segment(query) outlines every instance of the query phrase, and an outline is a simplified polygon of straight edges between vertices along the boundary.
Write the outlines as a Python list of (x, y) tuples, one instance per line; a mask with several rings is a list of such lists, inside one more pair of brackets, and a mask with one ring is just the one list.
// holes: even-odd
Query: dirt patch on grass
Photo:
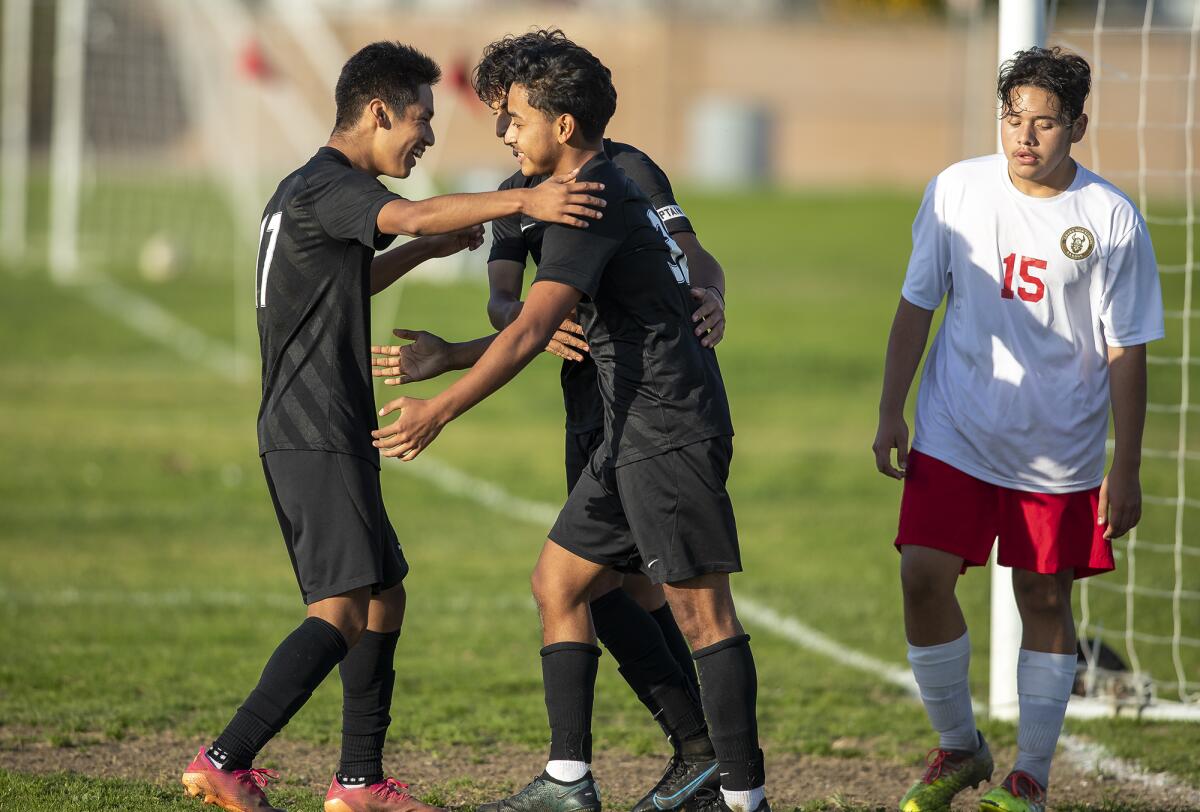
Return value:
[[(200, 743), (168, 733), (106, 741), (102, 736), (75, 736), (69, 744), (38, 739), (35, 731), (0, 727), (0, 768), (26, 773), (72, 772), (90, 776), (145, 781), (164, 786), (173, 786)], [(899, 796), (920, 771), (912, 766), (868, 759), (776, 754), (767, 751), (768, 788), (774, 809), (894, 809)], [(455, 807), (476, 805), (519, 789), (541, 769), (544, 754), (523, 748), (505, 747), (485, 751), (456, 747), (424, 752), (401, 745), (389, 747), (385, 764), (399, 778), (412, 784), (415, 793)], [(1196, 810), (1198, 790), (1140, 785), (1082, 773), (1059, 761), (1052, 777), (1052, 801), (1062, 804), (1100, 806), (1128, 805), (1145, 810)], [(337, 746), (293, 741), (282, 736), (266, 747), (258, 765), (281, 770), (285, 785), (324, 794), (337, 760)], [(628, 808), (658, 779), (666, 758), (638, 757), (608, 750), (596, 755), (593, 767), (609, 809)], [(955, 810), (975, 810), (985, 787), (956, 798)], [(1015, 754), (997, 753), (997, 781)]]

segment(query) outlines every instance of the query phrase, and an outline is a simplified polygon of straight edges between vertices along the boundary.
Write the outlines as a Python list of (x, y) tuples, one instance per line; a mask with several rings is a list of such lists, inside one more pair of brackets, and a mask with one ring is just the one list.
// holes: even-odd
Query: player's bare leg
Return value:
[(901, 576), (908, 655), (931, 724), (939, 735), (938, 745), (929, 754), (927, 767), (921, 779), (912, 785), (900, 802), (901, 812), (933, 812), (950, 809), (951, 799), (960, 791), (990, 778), (994, 764), (986, 744), (976, 729), (968, 683), (970, 644), (965, 621), (955, 593), (964, 558), (936, 549), (909, 544), (901, 547)]
[(1076, 639), (1071, 607), (1074, 573), (1071, 569), (1053, 575), (1013, 569), (1013, 589), (1023, 626), (1022, 645), (1017, 660), (1018, 693), (1020, 713), (1017, 762), (1004, 781), (981, 800), (981, 810), (1036, 810), (1044, 807), (1051, 762), (1061, 731), (1076, 672)]
[(906, 545), (901, 548), (901, 566), (900, 570), (903, 595), (905, 627), (908, 642), (914, 646), (933, 646), (961, 638), (967, 631), (965, 620), (955, 594), (955, 590), (963, 563), (961, 557), (936, 549), (914, 545)]
[(711, 573), (667, 585), (664, 591), (681, 629), (692, 647), (699, 672), (703, 706), (719, 765), (722, 792), (698, 803), (701, 807), (739, 812), (766, 812), (770, 809), (765, 797), (765, 773), (762, 752), (759, 748), (756, 713), (757, 676), (748, 636), (738, 620), (727, 573)]

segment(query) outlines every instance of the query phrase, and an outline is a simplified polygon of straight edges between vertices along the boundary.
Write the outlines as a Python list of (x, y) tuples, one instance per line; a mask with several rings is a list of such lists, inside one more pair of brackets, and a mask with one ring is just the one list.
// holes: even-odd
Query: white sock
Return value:
[(960, 638), (946, 643), (925, 647), (909, 645), (908, 656), (928, 716), (934, 729), (940, 734), (939, 747), (943, 749), (974, 752), (979, 746), (968, 683), (970, 644), (968, 634), (964, 633)]
[(1038, 781), (1043, 788), (1047, 787), (1051, 763), (1063, 725), (1066, 709), (1075, 679), (1077, 657), (1073, 654), (1057, 654), (1020, 649), (1017, 675), (1020, 717), (1017, 737), (1018, 755), (1014, 770), (1024, 771)]
[(765, 798), (765, 786), (760, 787), (746, 791), (732, 791), (722, 788), (721, 792), (726, 805), (734, 812), (753, 812)]
[(545, 770), (548, 775), (559, 782), (568, 783), (577, 781), (583, 778), (590, 770), (590, 765), (584, 761), (562, 760), (549, 760), (547, 764)]

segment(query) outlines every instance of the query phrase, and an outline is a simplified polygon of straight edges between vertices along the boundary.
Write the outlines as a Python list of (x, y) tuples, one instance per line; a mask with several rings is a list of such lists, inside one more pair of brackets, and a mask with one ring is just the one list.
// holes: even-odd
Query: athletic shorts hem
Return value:
[(717, 562), (697, 565), (692, 567), (667, 573), (658, 573), (651, 569), (642, 568), (638, 570), (653, 583), (658, 585), (679, 583), (694, 578), (709, 574), (720, 573), (730, 574), (739, 572), (743, 569), (740, 563), (730, 562)]
[(633, 564), (628, 556), (621, 557), (619, 560), (615, 557), (598, 554), (590, 551), (587, 548), (556, 538), (553, 527), (549, 534), (548, 539), (572, 554), (580, 558), (595, 564), (611, 568), (620, 572), (629, 573), (641, 572), (640, 568)]
[[(1030, 567), (1022, 566), (1023, 562), (1014, 562), (1006, 560), (1006, 556), (1000, 555), (998, 562), (1000, 566), (1016, 569), (1020, 569), (1041, 574), (1055, 575), (1068, 570), (1073, 570), (1074, 580), (1078, 580), (1115, 571), (1115, 565), (1110, 567), (1099, 567), (1084, 565), (1074, 565), (1060, 561), (1056, 567)], [(899, 553), (905, 546), (920, 547), (938, 550), (956, 556), (963, 557), (961, 550), (953, 549), (953, 545), (940, 545), (926, 541), (903, 541), (898, 537), (893, 544)], [(965, 558), (960, 573), (965, 574), (970, 567), (983, 567), (988, 566), (989, 560), (979, 561), (971, 560)]]
[(310, 605), (318, 601), (337, 596), (362, 587), (380, 585), (379, 590), (373, 590), (373, 593), (396, 585), (382, 586), (379, 580), (373, 575), (348, 580), (319, 589), (304, 595), (305, 605)]
[(552, 534), (547, 537), (556, 544), (577, 557), (598, 565), (606, 567), (625, 574), (641, 574), (656, 585), (677, 583), (707, 574), (718, 573), (732, 574), (744, 570), (739, 562), (709, 562), (669, 572), (649, 569), (642, 565), (638, 557), (623, 556), (619, 558), (597, 554), (577, 545), (557, 539)]

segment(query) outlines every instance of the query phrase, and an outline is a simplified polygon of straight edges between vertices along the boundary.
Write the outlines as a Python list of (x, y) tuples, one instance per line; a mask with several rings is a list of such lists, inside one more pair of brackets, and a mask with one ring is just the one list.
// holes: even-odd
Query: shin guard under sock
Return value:
[(598, 663), (601, 650), (593, 645), (575, 642), (562, 642), (545, 646), (541, 651), (545, 698), (551, 735), (550, 760), (572, 761), (591, 763), (591, 720)]
[[(708, 743), (706, 722), (698, 698), (693, 696), (687, 681), (653, 617), (622, 589), (614, 589), (592, 602), (590, 607), (597, 635), (617, 661), (620, 672), (630, 686), (660, 723), (677, 750), (687, 744), (690, 754), (700, 759), (711, 749)], [(689, 670), (694, 671), (689, 652)]]
[(909, 644), (908, 658), (931, 724), (939, 736), (939, 747), (943, 749), (970, 752), (975, 751), (979, 746), (968, 681), (970, 650), (969, 635), (965, 632), (959, 638), (945, 643), (920, 647)]
[(1017, 737), (1018, 755), (1014, 769), (1025, 772), (1037, 780), (1044, 789), (1048, 785), (1051, 763), (1062, 729), (1066, 710), (1076, 675), (1077, 658), (1075, 654), (1057, 654), (1020, 649), (1017, 672), (1017, 683), (1020, 712)]
[(757, 676), (748, 636), (743, 634), (723, 640), (694, 652), (693, 656), (697, 664), (704, 709), (721, 776), (722, 789), (732, 792), (742, 792), (761, 788), (765, 782), (765, 771), (762, 754), (759, 748), (756, 716)]
[(400, 631), (378, 632), (368, 630), (364, 632), (358, 643), (341, 662), (339, 670), (343, 688), (343, 720), (341, 757), (337, 775), (343, 785), (358, 784), (370, 785), (383, 780), (382, 753), (390, 721), (390, 709), (395, 679), (393, 660)]
[(228, 756), (218, 765), (225, 769), (248, 769), (263, 746), (284, 727), (297, 710), (308, 700), (314, 690), (346, 655), (348, 650), (344, 637), (337, 628), (322, 619), (309, 616), (280, 644), (266, 664), (258, 684), (214, 743), (213, 748)]

